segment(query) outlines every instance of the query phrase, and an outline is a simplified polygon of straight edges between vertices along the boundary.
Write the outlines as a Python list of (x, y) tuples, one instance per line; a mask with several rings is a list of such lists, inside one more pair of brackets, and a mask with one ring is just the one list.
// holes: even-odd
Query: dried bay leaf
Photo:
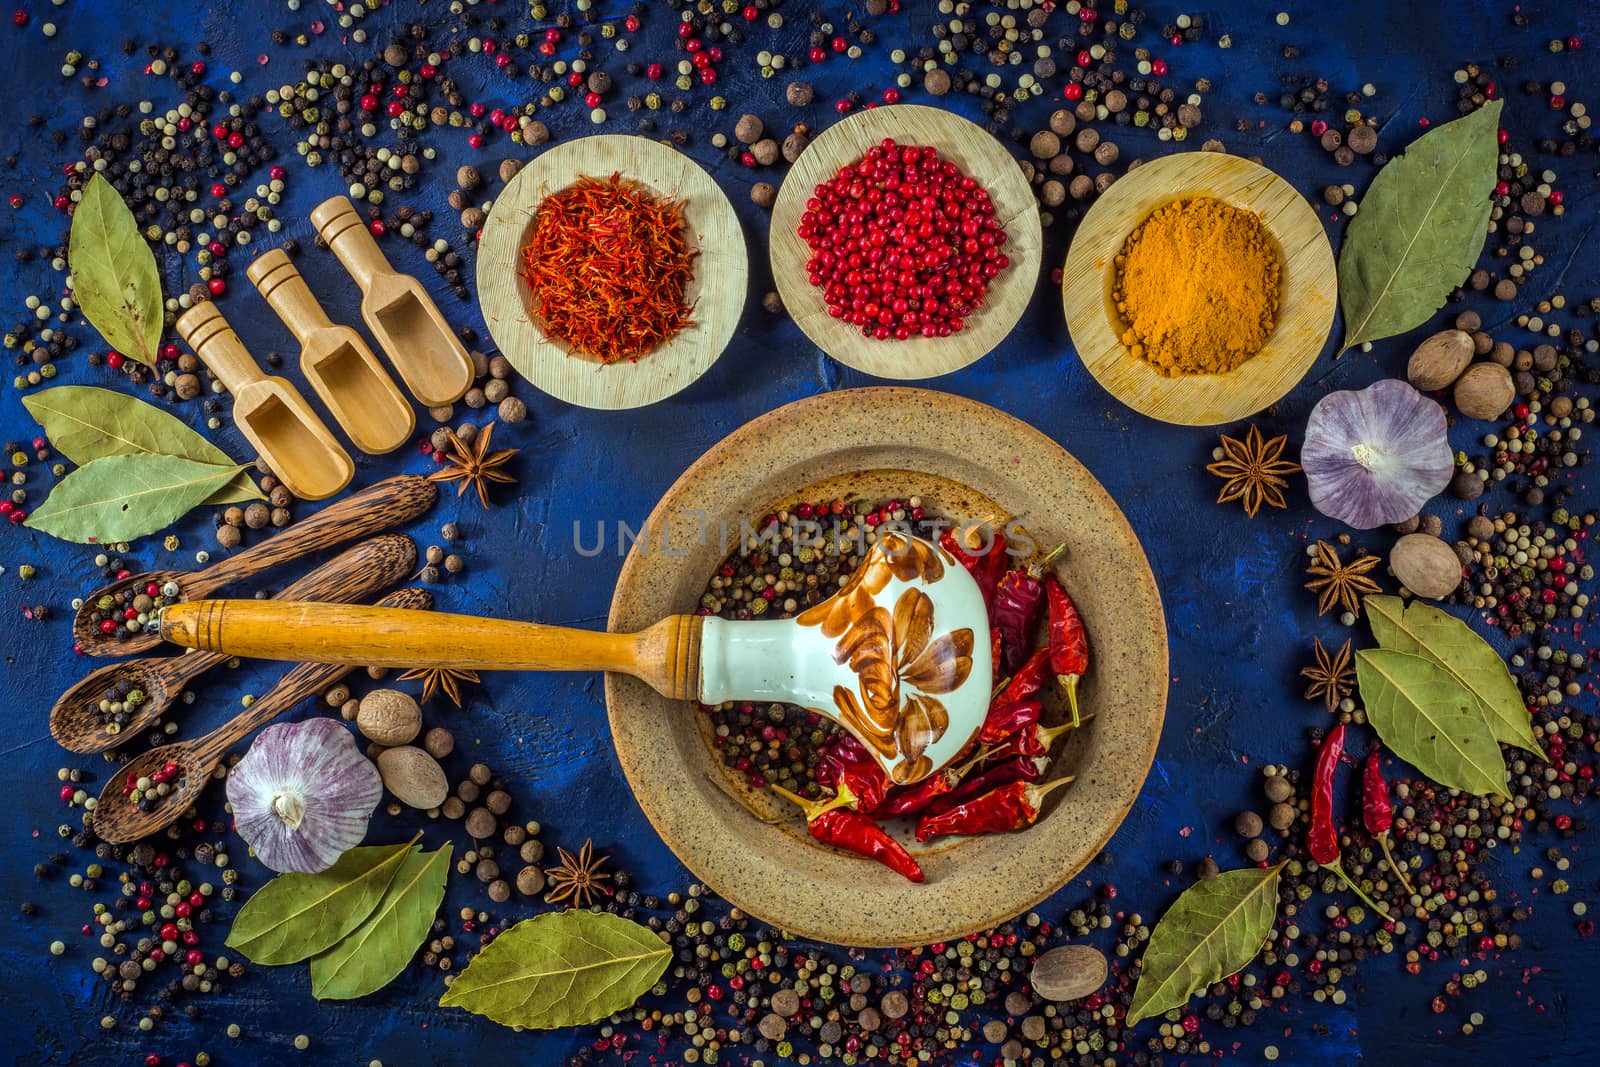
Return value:
[(1473, 269), (1485, 240), (1498, 159), (1497, 131), (1502, 102), (1496, 99), (1470, 114), (1427, 132), (1381, 170), (1360, 201), (1360, 212), (1351, 219), (1339, 257), (1338, 278), (1345, 325), (1344, 348), (1405, 332), (1425, 322)]
[(1356, 657), (1358, 683), (1368, 720), (1390, 749), (1437, 783), (1477, 795), (1506, 796), (1506, 769), (1499, 745), (1473, 694), (1451, 673), (1428, 657), (1382, 648), (1358, 651)]
[[(171, 414), (130, 395), (112, 390), (87, 386), (61, 386), (23, 397), (23, 404), (44, 430), (53, 447), (73, 463), (81, 466), (106, 456), (146, 454), (171, 455), (233, 468), (239, 465), (223, 451)], [(265, 498), (246, 472), (240, 471), (206, 503), (223, 504)]]
[(645, 927), (613, 915), (574, 909), (543, 914), (513, 926), (491, 942), (456, 978), (440, 1000), (440, 1006), (459, 1006), (503, 1025), (543, 1029), (588, 1024), (627, 1008), (654, 985), (673, 958), (670, 946)]
[(412, 849), (408, 842), (394, 845), (357, 847), (348, 851), (328, 870), (314, 874), (286, 873), (273, 878), (247, 901), (235, 918), (225, 943), (257, 964), (284, 965), (307, 959), (333, 946), (363, 922), (373, 912)]
[(86, 318), (114, 349), (154, 369), (163, 325), (163, 301), (156, 259), (139, 230), (135, 218), (109, 181), (96, 173), (86, 186), (72, 216), (68, 257), (75, 300)]
[(173, 456), (141, 454), (103, 457), (78, 468), (56, 485), (43, 505), (30, 514), (24, 524), (61, 539), (81, 543), (105, 543), (130, 540), (163, 529), (209, 498), (231, 479), (240, 467), (209, 464)]
[(1140, 977), (1127, 1014), (1127, 1026), (1182, 1006), (1196, 992), (1241, 970), (1257, 956), (1271, 931), (1277, 913), (1280, 864), (1264, 869), (1249, 868), (1225, 872), (1212, 879), (1198, 882), (1186, 889), (1156, 925), (1144, 954)]
[(443, 896), (452, 848), (448, 843), (432, 853), (423, 853), (420, 848), (411, 849), (373, 911), (360, 925), (328, 949), (312, 957), (310, 969), (313, 995), (320, 1000), (357, 998), (383, 988), (403, 971), (427, 936)]
[(1457, 618), (1437, 608), (1415, 601), (1408, 605), (1396, 596), (1367, 596), (1363, 601), (1373, 633), (1381, 647), (1428, 658), (1449, 672), (1476, 699), (1496, 740), (1542, 754), (1543, 750), (1532, 729), (1531, 719), (1518, 687), (1501, 656), (1483, 638)]

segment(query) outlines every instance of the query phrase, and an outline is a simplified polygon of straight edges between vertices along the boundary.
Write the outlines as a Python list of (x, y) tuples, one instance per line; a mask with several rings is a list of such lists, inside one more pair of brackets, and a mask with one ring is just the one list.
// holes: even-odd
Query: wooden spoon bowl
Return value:
[[(99, 667), (62, 694), (50, 712), (51, 736), (67, 751), (96, 754), (114, 748), (159, 721), (189, 683), (232, 657), (222, 653), (196, 652), (184, 655), (129, 660)], [(347, 602), (366, 598), (402, 579), (416, 563), (415, 544), (405, 535), (384, 535), (357, 545), (284, 589), (277, 599)], [(95, 713), (107, 690), (123, 681), (144, 693), (144, 699), (115, 731)]]

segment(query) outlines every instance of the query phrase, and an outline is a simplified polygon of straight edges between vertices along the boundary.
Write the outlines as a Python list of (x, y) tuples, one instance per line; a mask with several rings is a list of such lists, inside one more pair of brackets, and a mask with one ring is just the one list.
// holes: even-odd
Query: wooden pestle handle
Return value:
[[(416, 546), (409, 537), (401, 534), (385, 534), (358, 544), (293, 582), (276, 595), (282, 601), (316, 601), (347, 602), (365, 599), (375, 595), (409, 574), (416, 563)], [(197, 652), (191, 655), (165, 658), (171, 665), (168, 681), (184, 683), (230, 656), (227, 652)]]
[(340, 195), (329, 198), (312, 210), (310, 217), (312, 223), (362, 291), (366, 293), (379, 275), (393, 273), (393, 269), (354, 206), (347, 197)]
[(281, 249), (273, 249), (251, 263), (246, 273), (268, 304), (303, 346), (316, 331), (329, 328), (333, 324), (289, 256)]
[[(331, 663), (300, 663), (284, 674), (271, 690), (253, 703), (248, 710), (194, 742), (193, 757), (209, 767), (214, 767), (237, 742), (308, 698), (318, 695), (356, 667), (355, 662)], [(369, 610), (385, 610), (397, 613), (426, 612), (432, 603), (432, 593), (414, 588), (405, 588), (392, 593), (379, 602), (382, 608)]]
[(696, 700), (700, 692), (700, 648), (703, 620), (698, 616), (673, 615), (636, 634), (617, 634), (452, 614), (416, 614), (370, 607), (276, 601), (203, 600), (177, 603), (161, 610), (161, 637), (182, 646), (248, 657), (409, 668), (444, 667), (467, 669), (610, 671), (637, 677), (672, 699)]
[(395, 527), (412, 520), (430, 508), (437, 497), (437, 484), (420, 475), (403, 475), (387, 479), (327, 507), (253, 547), (213, 565), (183, 581), (184, 595), (193, 598), (203, 597), (214, 589), (307, 554)]
[(264, 374), (229, 323), (211, 300), (196, 305), (177, 319), (175, 329), (180, 336), (232, 394), (236, 394), (248, 384), (262, 379)]

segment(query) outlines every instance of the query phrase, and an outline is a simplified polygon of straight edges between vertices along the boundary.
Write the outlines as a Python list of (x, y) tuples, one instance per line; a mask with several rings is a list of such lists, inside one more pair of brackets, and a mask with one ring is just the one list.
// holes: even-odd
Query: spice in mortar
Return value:
[(1260, 215), (1207, 196), (1173, 202), (1153, 212), (1128, 238), (1115, 261), (1116, 277), (1112, 296), (1125, 326), (1121, 339), (1133, 354), (1167, 377), (1230, 372), (1260, 352), (1272, 332), (1279, 307), (1280, 259)]
[(796, 231), (813, 252), (805, 267), (811, 287), (821, 288), (829, 316), (859, 327), (863, 335), (878, 340), (945, 337), (962, 330), (967, 317), (984, 304), (990, 282), (1010, 263), (1002, 249), (1007, 238), (986, 189), (949, 160), (940, 160), (937, 148), (902, 145), (886, 138), (855, 164), (842, 167), (832, 179), (816, 186)]
[(523, 275), (532, 292), (537, 322), (549, 337), (605, 364), (638, 359), (691, 325), (692, 306), (686, 299), (696, 253), (687, 237), (682, 201), (655, 196), (615, 173), (607, 180), (583, 176), (574, 184), (544, 199), (536, 212), (529, 241), (523, 249)]

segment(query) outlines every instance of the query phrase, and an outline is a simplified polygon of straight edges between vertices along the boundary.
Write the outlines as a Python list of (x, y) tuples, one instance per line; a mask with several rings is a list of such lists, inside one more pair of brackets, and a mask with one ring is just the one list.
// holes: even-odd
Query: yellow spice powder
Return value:
[(1171, 203), (1155, 211), (1129, 236), (1116, 260), (1115, 303), (1126, 327), (1121, 338), (1135, 357), (1145, 360), (1165, 376), (1226, 373), (1260, 352), (1272, 331), (1279, 304), (1280, 260), (1260, 215), (1206, 196)]

